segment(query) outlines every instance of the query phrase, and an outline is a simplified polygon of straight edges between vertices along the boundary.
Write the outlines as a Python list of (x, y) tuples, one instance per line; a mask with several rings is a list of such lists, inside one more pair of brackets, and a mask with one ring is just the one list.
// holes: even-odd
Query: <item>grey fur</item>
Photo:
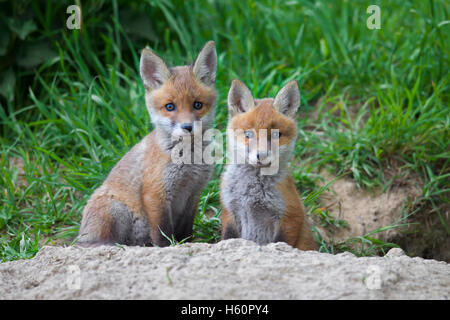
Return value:
[(192, 225), (197, 208), (197, 204), (201, 191), (209, 180), (214, 166), (202, 164), (197, 165), (193, 164), (176, 164), (170, 163), (166, 168), (164, 172), (163, 181), (165, 187), (167, 202), (170, 206), (168, 211), (171, 227), (174, 230), (176, 239), (180, 241), (192, 234)]
[(118, 201), (113, 201), (111, 204), (110, 212), (114, 220), (113, 237), (116, 242), (128, 245), (150, 245), (150, 234), (148, 222), (144, 219), (137, 216), (130, 211), (126, 205)]
[[(171, 161), (165, 169), (163, 175), (163, 183), (166, 194), (167, 202), (170, 206), (167, 210), (169, 218), (168, 222), (173, 230), (178, 234), (177, 231), (184, 230), (186, 224), (192, 223), (196, 212), (196, 205), (201, 192), (211, 177), (213, 169), (213, 165), (203, 164), (178, 164)], [(171, 152), (177, 143), (172, 142), (171, 137), (167, 131), (161, 131), (158, 140), (162, 148), (167, 152)], [(194, 138), (191, 136), (191, 158), (187, 160), (194, 162)], [(207, 121), (202, 120), (204, 130), (209, 127), (209, 117), (204, 117)], [(200, 145), (202, 154), (207, 145), (207, 141)], [(176, 240), (183, 240), (179, 239), (179, 234)]]
[(285, 209), (285, 204), (282, 196), (275, 186), (286, 176), (286, 169), (282, 167), (278, 174), (270, 176), (260, 174), (260, 169), (247, 164), (238, 165), (236, 164), (231, 164), (227, 166), (223, 179), (227, 182), (222, 190), (222, 197), (223, 203), (226, 208), (234, 218), (236, 222), (237, 232), (239, 237), (257, 242), (259, 244), (266, 244), (274, 241), (279, 233), (279, 221)]
[(261, 168), (255, 167), (249, 164), (227, 164), (222, 180), (226, 181), (221, 191), (222, 193), (222, 201), (224, 206), (233, 217), (236, 222), (236, 234), (235, 236), (254, 241), (261, 245), (280, 240), (280, 220), (285, 210), (285, 205), (283, 197), (276, 187), (285, 178), (289, 171), (288, 164), (292, 157), (292, 152), (295, 145), (295, 138), (285, 149), (280, 147), (279, 158), (279, 169), (277, 173), (273, 175), (261, 175)]

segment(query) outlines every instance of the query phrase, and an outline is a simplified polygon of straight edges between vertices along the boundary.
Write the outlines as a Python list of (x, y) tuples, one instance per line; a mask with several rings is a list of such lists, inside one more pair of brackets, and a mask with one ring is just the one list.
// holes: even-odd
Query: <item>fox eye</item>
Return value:
[(175, 106), (173, 103), (167, 103), (165, 107), (167, 111), (174, 111), (176, 107)]
[(254, 137), (254, 135), (253, 131), (247, 130), (249, 131), (245, 131), (245, 138), (250, 139)]
[(281, 136), (282, 135), (281, 132), (277, 131), (275, 131), (271, 133), (271, 138), (274, 139), (279, 139)]
[(193, 106), (196, 110), (200, 110), (202, 107), (203, 106), (201, 102), (195, 101), (193, 105)]

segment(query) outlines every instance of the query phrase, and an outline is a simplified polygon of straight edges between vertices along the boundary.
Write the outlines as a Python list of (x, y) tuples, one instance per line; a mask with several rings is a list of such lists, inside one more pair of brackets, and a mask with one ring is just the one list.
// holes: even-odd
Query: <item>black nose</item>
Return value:
[(190, 132), (192, 131), (192, 127), (193, 128), (191, 123), (183, 123), (182, 125), (181, 123), (181, 128), (186, 130)]

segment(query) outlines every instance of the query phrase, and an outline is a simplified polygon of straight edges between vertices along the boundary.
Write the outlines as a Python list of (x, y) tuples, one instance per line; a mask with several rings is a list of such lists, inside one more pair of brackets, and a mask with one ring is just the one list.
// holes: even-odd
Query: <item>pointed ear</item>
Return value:
[(287, 116), (294, 118), (300, 103), (300, 93), (298, 87), (297, 81), (293, 80), (288, 83), (279, 91), (274, 100), (273, 107), (279, 112)]
[(238, 114), (246, 112), (255, 107), (254, 99), (250, 91), (244, 83), (237, 79), (233, 79), (228, 95), (228, 102), (229, 116), (233, 117)]
[(164, 82), (168, 80), (171, 74), (169, 70), (163, 60), (151, 51), (145, 48), (142, 52), (140, 62), (140, 72), (144, 85), (146, 89), (151, 90), (155, 89), (162, 85)]
[(216, 50), (214, 41), (208, 41), (204, 46), (198, 55), (193, 65), (193, 72), (196, 78), (206, 85), (209, 86), (214, 86), (216, 78), (217, 58)]

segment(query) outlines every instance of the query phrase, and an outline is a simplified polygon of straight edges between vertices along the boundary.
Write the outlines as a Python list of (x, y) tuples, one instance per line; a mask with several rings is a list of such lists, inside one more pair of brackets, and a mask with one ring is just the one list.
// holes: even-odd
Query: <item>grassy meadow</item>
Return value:
[[(74, 1), (82, 7), (82, 30), (68, 30), (66, 9), (73, 1), (0, 1), (0, 261), (32, 258), (44, 244), (70, 244), (77, 235), (83, 208), (93, 190), (99, 186), (114, 165), (126, 152), (152, 129), (144, 102), (144, 88), (139, 76), (139, 58), (141, 49), (147, 46), (157, 52), (170, 66), (190, 63), (207, 40), (216, 41), (218, 56), (217, 88), (219, 95), (215, 124), (220, 131), (226, 128), (227, 116), (226, 97), (232, 79), (239, 78), (249, 86), (255, 97), (273, 96), (288, 80), (298, 80), (302, 97), (298, 120), (299, 136), (295, 152), (293, 174), (309, 213), (313, 216), (321, 205), (319, 196), (326, 187), (319, 187), (319, 182), (326, 183), (318, 172), (324, 170), (353, 179), (361, 189), (373, 190), (379, 188), (386, 190), (411, 175), (417, 176), (422, 193), (404, 208), (402, 224), (419, 224), (431, 218), (442, 236), (429, 245), (436, 246), (450, 239), (449, 212), (450, 176), (449, 37), (450, 31), (449, 2), (444, 0), (428, 1), (277, 1), (273, 0), (251, 1), (177, 1), (159, 0), (137, 1)], [(217, 164), (215, 175), (202, 194), (194, 229), (194, 241), (216, 242), (220, 239), (219, 177), (223, 167)], [(364, 244), (355, 254), (364, 255), (381, 254), (400, 243), (387, 243), (374, 239), (371, 234), (336, 245), (327, 242), (315, 232), (321, 251), (334, 253), (349, 249), (354, 241)], [(371, 30), (366, 27), (367, 7), (375, 3), (381, 8), (381, 30)], [(323, 223), (346, 227), (335, 218), (324, 213), (321, 217)], [(413, 227), (410, 237), (420, 237)]]

